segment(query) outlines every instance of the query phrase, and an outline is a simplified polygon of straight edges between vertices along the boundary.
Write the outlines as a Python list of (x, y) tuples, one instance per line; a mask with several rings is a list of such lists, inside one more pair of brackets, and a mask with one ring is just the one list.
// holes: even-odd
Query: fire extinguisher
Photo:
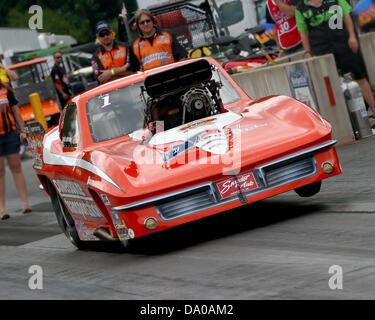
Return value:
[(362, 95), (361, 90), (357, 82), (353, 80), (352, 73), (348, 73), (344, 75), (344, 84), (343, 82), (344, 90), (344, 94), (348, 110), (352, 124), (355, 135), (357, 139), (362, 138), (368, 137), (372, 135), (371, 127), (367, 116), (367, 112), (365, 103)]

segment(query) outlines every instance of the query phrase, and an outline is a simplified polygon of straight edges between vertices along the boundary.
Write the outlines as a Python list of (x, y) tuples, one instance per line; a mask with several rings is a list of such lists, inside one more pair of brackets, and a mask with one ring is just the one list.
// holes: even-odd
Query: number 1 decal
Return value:
[(107, 106), (112, 104), (109, 102), (109, 94), (108, 94), (101, 97), (102, 99), (103, 97), (104, 102), (103, 106), (100, 108), (105, 108)]

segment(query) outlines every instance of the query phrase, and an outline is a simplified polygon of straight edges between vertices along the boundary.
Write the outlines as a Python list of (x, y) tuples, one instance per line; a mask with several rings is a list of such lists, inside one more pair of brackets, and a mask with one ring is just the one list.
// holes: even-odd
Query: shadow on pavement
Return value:
[(316, 213), (325, 208), (324, 204), (295, 204), (286, 202), (273, 201), (271, 202), (257, 202), (246, 206), (221, 213), (150, 235), (137, 239), (131, 240), (127, 248), (122, 247), (120, 243), (111, 244), (105, 243), (94, 243), (85, 250), (151, 255), (159, 255), (179, 250), (206, 242), (227, 237), (238, 234), (242, 232), (246, 232), (310, 214)]

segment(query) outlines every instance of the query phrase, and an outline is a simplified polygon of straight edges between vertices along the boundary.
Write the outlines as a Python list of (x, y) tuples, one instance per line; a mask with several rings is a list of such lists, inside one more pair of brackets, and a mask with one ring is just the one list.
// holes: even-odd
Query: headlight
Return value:
[(328, 162), (324, 162), (322, 165), (322, 168), (323, 172), (327, 174), (331, 174), (333, 172), (334, 168), (333, 164), (327, 161)]
[(153, 217), (148, 217), (145, 221), (144, 223), (146, 228), (150, 230), (152, 230), (156, 228), (157, 226), (157, 220)]

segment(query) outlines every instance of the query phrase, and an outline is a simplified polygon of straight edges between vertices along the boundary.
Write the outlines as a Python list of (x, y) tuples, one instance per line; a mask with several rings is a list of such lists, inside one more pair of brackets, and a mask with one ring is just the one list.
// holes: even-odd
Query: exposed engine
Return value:
[(143, 94), (143, 98), (146, 105), (146, 113), (145, 126), (152, 122), (163, 121), (165, 130), (196, 120), (219, 113), (223, 107), (219, 93), (222, 83), (212, 79), (212, 66), (205, 60), (198, 60), (198, 61), (175, 68), (146, 78), (144, 91), (150, 96), (146, 99)]
[(187, 118), (191, 121), (206, 117), (217, 113), (217, 109), (211, 94), (207, 88), (191, 88), (184, 94), (181, 97), (183, 112), (182, 120), (182, 124), (184, 124)]

